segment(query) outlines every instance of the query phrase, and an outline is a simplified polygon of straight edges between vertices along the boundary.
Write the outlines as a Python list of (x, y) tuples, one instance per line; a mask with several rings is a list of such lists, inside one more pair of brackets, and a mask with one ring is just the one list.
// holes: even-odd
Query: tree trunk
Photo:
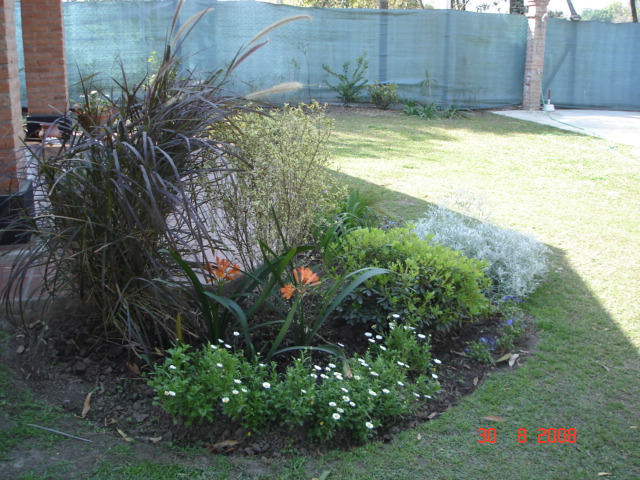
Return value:
[(632, 16), (632, 22), (637, 23), (638, 23), (638, 18), (637, 11), (636, 7), (635, 0), (630, 0), (630, 4)]

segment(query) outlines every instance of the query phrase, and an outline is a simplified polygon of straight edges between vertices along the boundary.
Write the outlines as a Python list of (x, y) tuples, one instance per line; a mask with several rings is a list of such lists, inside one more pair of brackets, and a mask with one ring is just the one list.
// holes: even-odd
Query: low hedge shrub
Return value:
[(488, 311), (490, 304), (484, 294), (490, 287), (490, 282), (483, 273), (486, 263), (465, 257), (460, 252), (422, 240), (408, 228), (397, 228), (386, 230), (370, 228), (350, 231), (335, 244), (329, 271), (335, 274), (341, 271), (351, 271), (370, 266), (374, 266), (389, 269), (390, 274), (370, 279), (354, 291), (341, 306), (342, 317), (351, 324), (385, 325), (387, 317), (395, 313), (414, 320), (419, 330), (436, 330), (445, 331), (456, 325)]

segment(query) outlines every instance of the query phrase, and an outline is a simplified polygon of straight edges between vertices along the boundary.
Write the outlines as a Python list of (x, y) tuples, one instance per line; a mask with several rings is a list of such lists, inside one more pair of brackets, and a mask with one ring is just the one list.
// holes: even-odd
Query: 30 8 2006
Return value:
[[(577, 443), (577, 430), (574, 428), (539, 428), (537, 431), (537, 443), (542, 444), (548, 443), (550, 444), (557, 443), (561, 444), (568, 443)], [(478, 428), (479, 436), (478, 443), (497, 443), (497, 432), (496, 428)], [(517, 441), (520, 443), (527, 443), (528, 439), (528, 432), (524, 427), (517, 430)]]

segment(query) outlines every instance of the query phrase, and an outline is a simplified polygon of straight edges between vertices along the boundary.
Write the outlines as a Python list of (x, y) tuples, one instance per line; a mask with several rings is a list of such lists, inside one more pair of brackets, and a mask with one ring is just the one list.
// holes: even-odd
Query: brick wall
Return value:
[(20, 91), (18, 72), (18, 60), (16, 46), (15, 13), (14, 0), (3, 0), (0, 4), (0, 194), (12, 193), (17, 188), (16, 165), (21, 145), (22, 123)]
[(67, 79), (63, 13), (61, 0), (22, 0), (22, 23), (28, 108), (30, 115), (48, 115), (66, 113), (68, 109)]
[(549, 0), (528, 0), (529, 9), (527, 15), (529, 27), (528, 32), (526, 52), (524, 85), (522, 106), (524, 110), (532, 111), (541, 109), (542, 92), (541, 93), (544, 64), (545, 45), (546, 25), (546, 16)]

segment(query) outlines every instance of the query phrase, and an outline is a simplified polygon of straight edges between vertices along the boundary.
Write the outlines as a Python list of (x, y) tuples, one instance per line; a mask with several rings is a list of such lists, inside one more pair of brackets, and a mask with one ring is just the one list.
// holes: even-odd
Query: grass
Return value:
[[(197, 465), (174, 460), (164, 465), (117, 455), (99, 466), (85, 478), (155, 478), (286, 479), (319, 477), (329, 470), (329, 479), (461, 479), (465, 478), (574, 479), (599, 478), (598, 473), (611, 473), (616, 480), (640, 478), (640, 267), (640, 157), (625, 146), (614, 146), (602, 140), (491, 114), (479, 114), (467, 120), (427, 121), (399, 114), (367, 115), (339, 114), (332, 143), (344, 182), (361, 190), (379, 211), (413, 221), (429, 208), (462, 188), (485, 200), (498, 224), (534, 235), (555, 251), (548, 281), (527, 302), (527, 309), (536, 317), (541, 340), (522, 367), (511, 372), (492, 374), (470, 397), (435, 420), (403, 433), (390, 444), (370, 444), (351, 451), (265, 463), (258, 459), (207, 458)], [(537, 435), (540, 428), (576, 428), (578, 437), (576, 444), (538, 444)], [(478, 444), (478, 428), (497, 428), (497, 441), (492, 444)], [(482, 420), (487, 414), (506, 417), (504, 424)], [(528, 431), (527, 443), (516, 442), (520, 428)]]

